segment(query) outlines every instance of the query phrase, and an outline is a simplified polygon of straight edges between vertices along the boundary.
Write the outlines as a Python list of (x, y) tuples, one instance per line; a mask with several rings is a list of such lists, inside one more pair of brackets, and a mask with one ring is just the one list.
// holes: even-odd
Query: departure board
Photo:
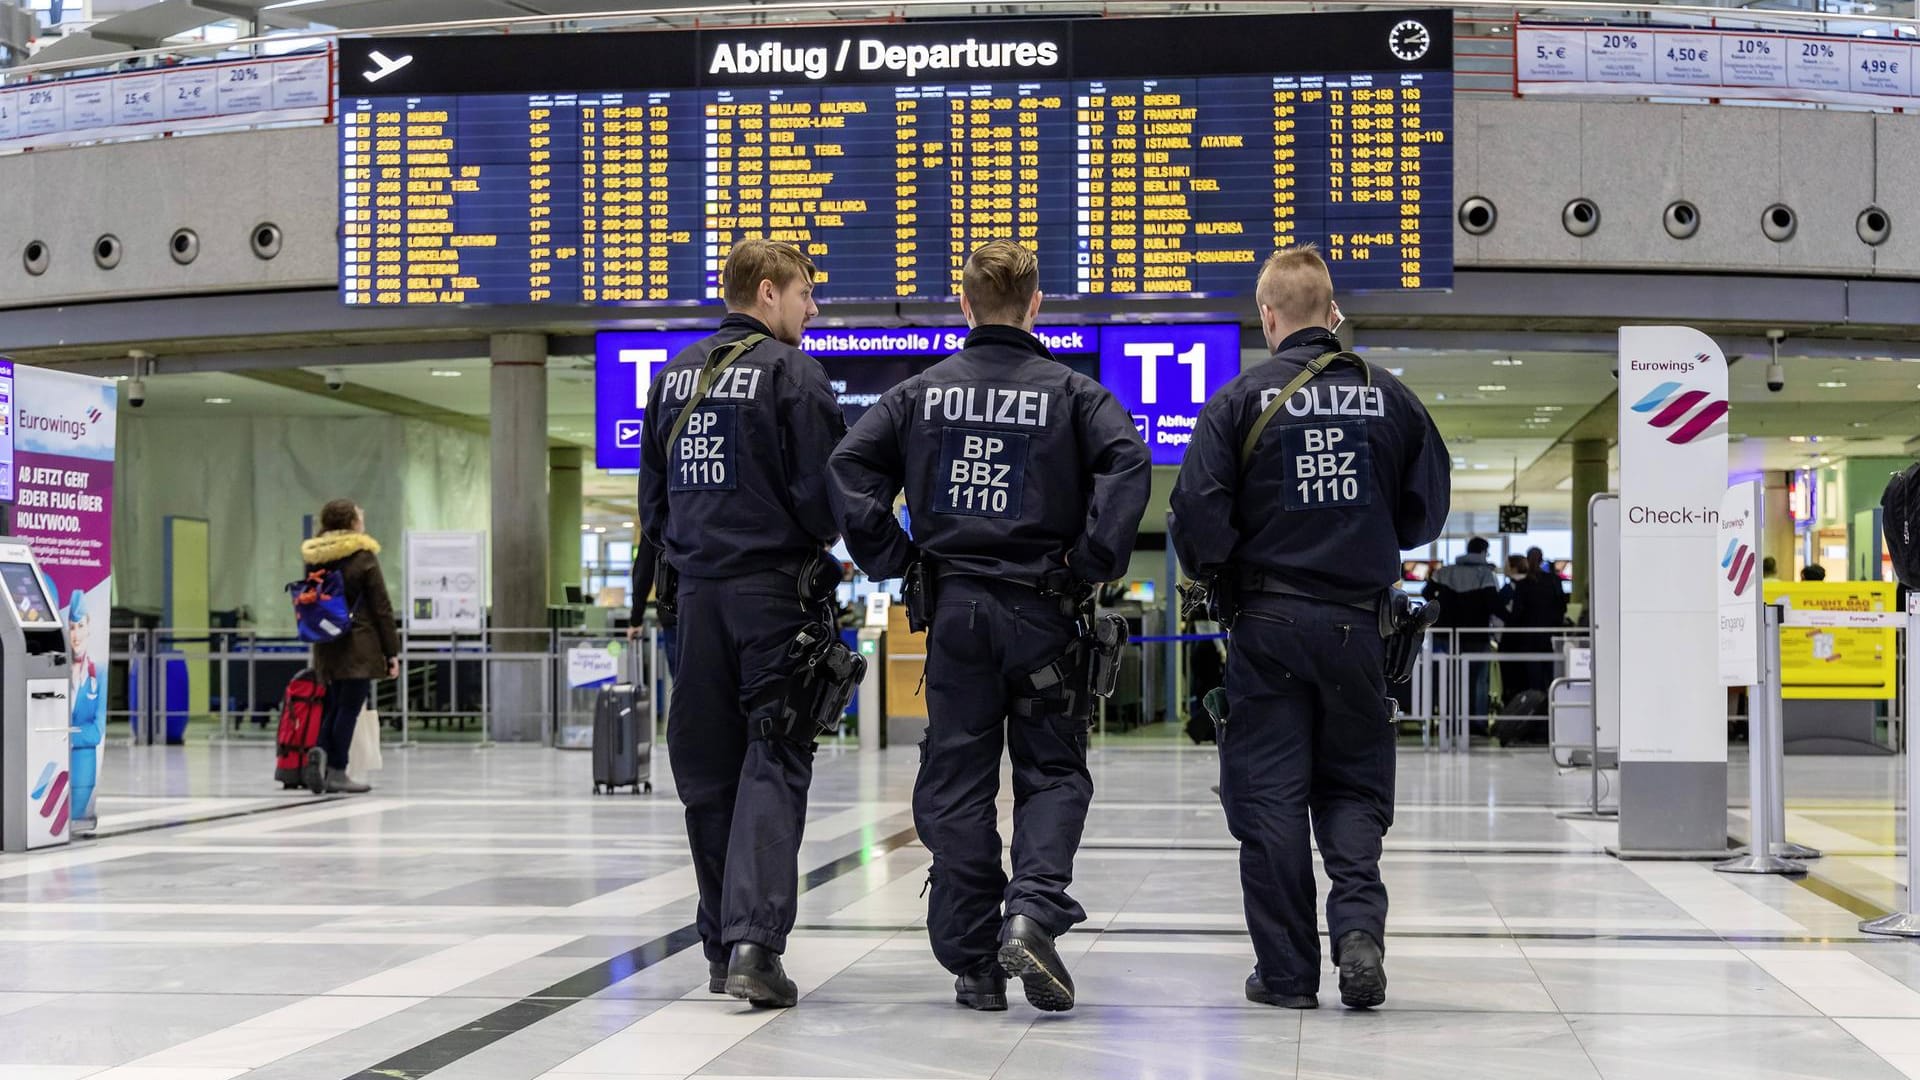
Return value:
[(1299, 15), (944, 23), (484, 37), (351, 39), (341, 42), (342, 298), (351, 305), (572, 304), (651, 305), (714, 303), (725, 256), (736, 241), (757, 235), (796, 242), (817, 262), (819, 300), (904, 301), (950, 298), (968, 253), (989, 239), (1015, 239), (1039, 253), (1043, 292), (1059, 298), (1250, 295), (1260, 263), (1274, 248), (1312, 240), (1324, 250), (1341, 291), (1452, 287), (1452, 48), (1447, 11)]

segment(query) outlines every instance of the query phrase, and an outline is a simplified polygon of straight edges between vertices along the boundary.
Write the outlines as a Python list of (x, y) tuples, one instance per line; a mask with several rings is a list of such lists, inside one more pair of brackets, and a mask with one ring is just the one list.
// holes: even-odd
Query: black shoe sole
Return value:
[(797, 1004), (797, 990), (782, 990), (773, 986), (758, 976), (745, 974), (731, 974), (725, 979), (724, 992), (732, 997), (748, 1001), (757, 1008), (789, 1008)]
[(956, 1004), (973, 1011), (990, 1012), (999, 1012), (1008, 1010), (1008, 999), (1006, 994), (1003, 992), (995, 994), (956, 993)]
[(997, 955), (1000, 966), (1008, 975), (1021, 979), (1027, 1001), (1041, 1011), (1060, 1012), (1071, 1010), (1074, 1005), (1074, 991), (1059, 976), (1047, 968), (1033, 950), (1017, 939), (1002, 944)]
[(1281, 995), (1262, 990), (1248, 988), (1245, 993), (1246, 999), (1252, 1003), (1297, 1010), (1309, 1010), (1318, 1008), (1319, 1002), (1316, 995)]
[(306, 787), (312, 794), (319, 795), (325, 794), (327, 786), (325, 777), (326, 761), (325, 752), (317, 748), (309, 750), (303, 762), (302, 777), (302, 786)]
[(708, 993), (716, 995), (727, 995), (726, 982), (726, 977), (722, 976), (721, 978), (715, 979), (710, 978), (708, 985)]
[(1342, 964), (1340, 971), (1340, 994), (1342, 1002), (1348, 1008), (1364, 1010), (1374, 1008), (1383, 1004), (1386, 998), (1386, 982), (1384, 971), (1376, 966), (1365, 966), (1358, 964)]

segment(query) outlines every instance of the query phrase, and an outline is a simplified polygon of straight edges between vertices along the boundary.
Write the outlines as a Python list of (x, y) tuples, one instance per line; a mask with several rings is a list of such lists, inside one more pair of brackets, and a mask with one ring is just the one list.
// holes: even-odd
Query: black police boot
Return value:
[(1015, 915), (1006, 920), (1001, 933), (998, 957), (1000, 966), (1007, 974), (1021, 979), (1026, 997), (1030, 1004), (1043, 1011), (1068, 1011), (1074, 1006), (1074, 984), (1053, 944), (1053, 938), (1031, 917)]
[(750, 942), (740, 942), (734, 946), (727, 966), (724, 990), (730, 996), (748, 1001), (758, 1007), (785, 1008), (793, 1006), (797, 1001), (797, 987), (785, 974), (779, 955), (761, 945)]
[(727, 994), (726, 983), (728, 971), (728, 965), (726, 961), (710, 961), (708, 990), (710, 994)]
[(1353, 930), (1342, 936), (1338, 943), (1341, 1000), (1348, 1008), (1368, 1009), (1381, 1005), (1386, 998), (1386, 978), (1383, 965), (1383, 951), (1380, 944), (1366, 931)]
[(1288, 995), (1275, 993), (1266, 987), (1257, 969), (1246, 979), (1245, 990), (1246, 999), (1255, 1003), (1297, 1010), (1315, 1009), (1319, 1006), (1317, 995)]
[(1007, 975), (1001, 970), (996, 962), (989, 962), (981, 967), (956, 977), (955, 986), (956, 1002), (960, 1005), (976, 1011), (1004, 1011), (1008, 1008), (1007, 991)]

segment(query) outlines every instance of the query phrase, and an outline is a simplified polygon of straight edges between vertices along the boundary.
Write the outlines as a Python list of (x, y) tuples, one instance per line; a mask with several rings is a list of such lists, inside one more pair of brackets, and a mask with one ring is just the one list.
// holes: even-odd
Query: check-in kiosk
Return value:
[(30, 549), (22, 543), (0, 541), (0, 582), (7, 599), (0, 617), (0, 850), (16, 852), (67, 844), (71, 811), (70, 739), (72, 683), (68, 637)]

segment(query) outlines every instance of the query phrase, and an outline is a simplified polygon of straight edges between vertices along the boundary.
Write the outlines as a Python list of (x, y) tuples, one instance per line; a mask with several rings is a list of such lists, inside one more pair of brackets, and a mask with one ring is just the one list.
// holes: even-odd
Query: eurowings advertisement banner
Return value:
[(1720, 517), (1727, 486), (1728, 376), (1724, 354), (1708, 336), (1687, 327), (1623, 327), (1619, 332), (1621, 679), (1621, 761), (1725, 762), (1727, 754), (1724, 691), (1719, 677), (1718, 578), (1710, 573), (1721, 553)]
[(71, 818), (83, 834), (95, 819), (94, 795), (108, 707), (108, 632), (111, 600), (113, 483), (118, 389), (111, 380), (18, 365), (14, 374), (14, 434), (15, 500), (9, 508), (11, 536), (27, 543), (34, 553), (68, 631), (73, 655), (71, 764), (72, 784)]
[(1718, 629), (1719, 675), (1724, 686), (1754, 686), (1760, 682), (1759, 659), (1763, 624), (1761, 620), (1761, 526), (1763, 490), (1760, 482), (1751, 480), (1730, 486), (1723, 495), (1718, 542), (1721, 549), (1715, 567), (1718, 595)]

